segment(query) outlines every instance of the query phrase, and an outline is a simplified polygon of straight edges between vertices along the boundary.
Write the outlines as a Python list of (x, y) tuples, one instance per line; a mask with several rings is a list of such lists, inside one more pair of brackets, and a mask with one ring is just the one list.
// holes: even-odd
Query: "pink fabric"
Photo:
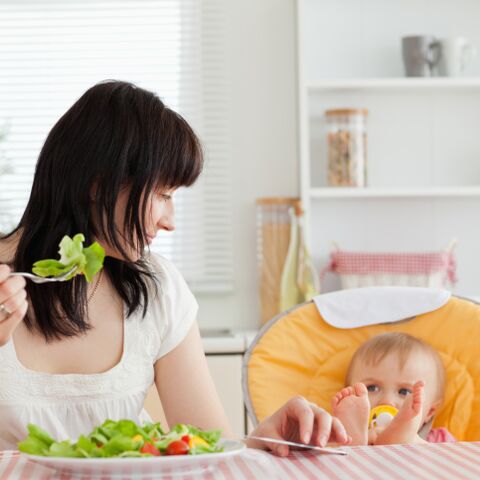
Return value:
[[(217, 469), (205, 472), (176, 472), (167, 478), (178, 480), (214, 480), (220, 478), (227, 480), (273, 479), (318, 480), (372, 478), (393, 480), (420, 479), (449, 480), (454, 479), (480, 479), (480, 442), (458, 442), (454, 443), (411, 444), (399, 445), (343, 447), (349, 455), (316, 455), (294, 451), (287, 457), (279, 458), (262, 451), (248, 449), (238, 455), (226, 457), (223, 462), (217, 463)], [(0, 452), (0, 480), (24, 479), (31, 480), (84, 480), (88, 478), (102, 478), (102, 480), (113, 480), (121, 477), (111, 476), (102, 470), (90, 471), (87, 477), (77, 473), (56, 472), (41, 465), (28, 461), (16, 452)], [(132, 478), (132, 474), (125, 469), (125, 474), (120, 478)], [(155, 457), (161, 465), (163, 458)], [(160, 468), (157, 478), (161, 476)]]
[(455, 442), (457, 441), (453, 435), (452, 435), (446, 428), (443, 427), (439, 428), (431, 429), (427, 437), (427, 441), (432, 443)]
[(322, 274), (328, 271), (340, 274), (357, 275), (378, 274), (415, 275), (421, 274), (426, 275), (443, 271), (452, 284), (456, 282), (456, 267), (455, 258), (452, 252), (443, 251), (419, 253), (378, 253), (356, 252), (349, 252), (341, 250), (337, 250), (331, 253), (331, 262)]

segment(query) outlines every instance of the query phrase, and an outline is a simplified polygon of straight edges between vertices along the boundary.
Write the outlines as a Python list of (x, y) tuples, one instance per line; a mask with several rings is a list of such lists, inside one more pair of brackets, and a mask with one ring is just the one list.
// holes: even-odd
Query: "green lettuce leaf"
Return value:
[(21, 452), (34, 455), (48, 456), (49, 447), (43, 442), (39, 439), (31, 436), (29, 436), (23, 441), (18, 444), (18, 448)]
[(18, 446), (19, 450), (25, 453), (36, 455), (47, 455), (50, 447), (54, 442), (54, 441), (49, 434), (39, 427), (33, 424), (28, 424), (27, 428), (28, 428), (29, 435), (24, 441), (19, 443)]
[(85, 257), (83, 253), (83, 243), (85, 240), (84, 234), (76, 234), (73, 239), (65, 235), (60, 242), (59, 246), (60, 262), (65, 265), (72, 265), (70, 264), (78, 265), (79, 268), (84, 268), (86, 261)]
[(199, 445), (195, 447), (194, 447), (189, 450), (189, 455), (197, 455), (207, 453), (215, 453), (222, 452), (223, 448), (221, 447), (208, 445)]
[(92, 280), (96, 273), (100, 271), (103, 266), (104, 259), (105, 255), (105, 252), (102, 246), (96, 242), (94, 242), (88, 247), (83, 249), (83, 253), (86, 259), (86, 262), (84, 267), (83, 272), (88, 282)]
[(98, 433), (97, 429), (89, 435), (89, 439), (95, 443), (96, 445), (100, 444), (104, 445), (103, 444), (107, 443), (109, 439), (99, 432)]
[(85, 453), (86, 454), (82, 456), (86, 456), (88, 457), (96, 447), (96, 443), (91, 440), (87, 437), (83, 435), (81, 435), (77, 441), (76, 447), (83, 453)]
[(186, 435), (190, 434), (190, 431), (188, 425), (184, 424), (177, 424), (171, 429), (170, 433), (176, 433), (180, 436)]
[(138, 443), (133, 441), (131, 437), (119, 434), (113, 437), (104, 445), (103, 449), (107, 456), (115, 456), (128, 451), (134, 451), (136, 446), (135, 444)]
[(37, 438), (42, 441), (49, 447), (54, 443), (54, 439), (45, 431), (39, 427), (33, 424), (28, 424), (28, 426), (27, 426), (30, 436)]
[(60, 260), (51, 259), (39, 260), (33, 264), (32, 272), (39, 276), (46, 277), (55, 277), (60, 276), (66, 273), (74, 267), (76, 267), (75, 271), (66, 278), (68, 280), (79, 274), (85, 275), (87, 281), (91, 282), (96, 273), (100, 271), (103, 266), (105, 255), (104, 249), (96, 242), (92, 243), (89, 247), (83, 249), (83, 243), (85, 240), (84, 234), (77, 234), (72, 238), (64, 236), (59, 245)]
[(141, 430), (145, 432), (147, 434), (152, 438), (158, 438), (161, 436), (165, 435), (165, 433), (162, 428), (160, 423), (158, 422), (154, 424), (150, 423), (151, 422), (146, 422)]
[(69, 440), (64, 440), (66, 441), (52, 443), (48, 452), (48, 456), (55, 457), (73, 457), (82, 456), (77, 453), (77, 449), (71, 443)]

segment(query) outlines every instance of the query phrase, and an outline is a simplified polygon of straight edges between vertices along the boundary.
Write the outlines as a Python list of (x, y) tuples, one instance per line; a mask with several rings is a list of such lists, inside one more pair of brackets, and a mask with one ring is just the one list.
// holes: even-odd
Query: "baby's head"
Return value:
[(370, 403), (372, 408), (378, 405), (391, 405), (399, 409), (407, 396), (411, 393), (414, 384), (421, 379), (425, 384), (425, 402), (423, 412), (422, 424), (429, 421), (433, 416), (443, 400), (445, 384), (445, 373), (442, 361), (435, 349), (421, 340), (404, 333), (394, 332), (375, 336), (360, 346), (353, 356), (347, 372), (346, 384), (350, 385), (360, 382), (366, 385), (369, 395)]

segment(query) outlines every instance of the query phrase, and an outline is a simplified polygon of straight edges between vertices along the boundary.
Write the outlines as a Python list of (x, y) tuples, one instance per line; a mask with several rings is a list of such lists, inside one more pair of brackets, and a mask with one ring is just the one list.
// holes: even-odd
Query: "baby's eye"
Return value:
[(401, 388), (398, 393), (403, 396), (405, 396), (410, 394), (413, 392), (410, 389), (406, 388)]
[(367, 386), (367, 390), (370, 392), (377, 392), (379, 389), (380, 388), (376, 385), (372, 384)]

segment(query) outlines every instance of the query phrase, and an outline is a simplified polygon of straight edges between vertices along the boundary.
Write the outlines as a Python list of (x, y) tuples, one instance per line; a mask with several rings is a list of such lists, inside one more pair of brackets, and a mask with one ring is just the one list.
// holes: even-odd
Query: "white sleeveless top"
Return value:
[(149, 260), (158, 277), (158, 296), (151, 294), (147, 314), (143, 319), (141, 308), (124, 321), (124, 346), (121, 361), (107, 372), (96, 374), (48, 374), (27, 369), (18, 360), (12, 339), (0, 349), (0, 450), (17, 449), (17, 443), (27, 436), (27, 423), (35, 423), (59, 440), (70, 438), (74, 440), (81, 434), (86, 434), (109, 418), (115, 420), (124, 418), (140, 422), (151, 420), (143, 407), (147, 391), (154, 381), (154, 365), (157, 360), (176, 347), (186, 336), (196, 318), (198, 307), (196, 300), (179, 272), (172, 263), (162, 257), (150, 254)]

